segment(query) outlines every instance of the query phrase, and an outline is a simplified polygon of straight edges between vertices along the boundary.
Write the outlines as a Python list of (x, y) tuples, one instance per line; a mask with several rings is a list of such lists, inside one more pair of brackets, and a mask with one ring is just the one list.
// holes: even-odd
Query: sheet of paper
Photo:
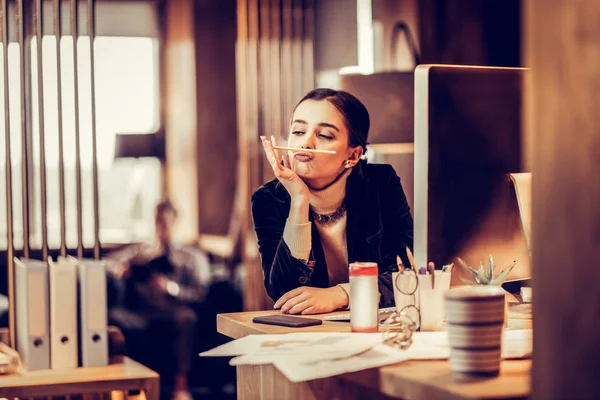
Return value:
[(212, 349), (199, 354), (200, 356), (211, 357), (218, 357), (223, 356), (228, 357), (248, 354), (257, 351), (270, 342), (276, 342), (284, 344), (280, 342), (289, 341), (291, 345), (293, 341), (308, 342), (329, 335), (329, 333), (322, 333), (305, 332), (301, 333), (281, 334), (250, 335), (234, 340)]
[[(439, 360), (448, 359), (450, 355), (447, 332), (418, 332), (413, 335), (413, 342), (408, 350), (399, 350), (382, 344), (383, 334), (327, 333), (304, 332), (298, 333), (267, 335), (250, 335), (202, 353), (201, 356), (238, 356), (230, 361), (230, 365), (250, 365), (273, 364), (292, 381), (297, 382), (382, 366), (407, 360)], [(504, 359), (530, 357), (532, 350), (532, 330), (504, 330), (502, 355)]]
[(312, 362), (299, 362), (296, 360), (283, 360), (277, 361), (273, 364), (292, 382), (300, 382), (329, 377), (345, 373), (384, 366), (408, 360), (408, 356), (406, 352), (394, 349), (386, 345), (380, 344), (367, 351), (347, 358)]
[(272, 355), (289, 356), (319, 354), (353, 354), (382, 342), (382, 334), (337, 333), (333, 332), (303, 332), (299, 333), (260, 335), (249, 335), (201, 353), (200, 356), (214, 357), (227, 356), (255, 355), (260, 354), (267, 356)]
[(382, 334), (354, 334), (346, 333), (341, 335), (330, 335), (318, 338), (305, 342), (291, 338), (278, 338), (263, 342), (260, 349), (235, 358), (230, 361), (230, 365), (249, 365), (268, 364), (283, 360), (292, 360), (298, 362), (313, 362), (324, 360), (350, 357), (356, 354), (362, 353), (372, 348), (376, 345), (382, 343), (383, 339)]
[(532, 303), (522, 303), (524, 304), (513, 305), (509, 306), (508, 311), (508, 317), (511, 319), (517, 319), (532, 320)]
[(504, 330), (503, 336), (502, 357), (506, 359), (514, 359), (531, 357), (533, 348), (533, 330)]
[(229, 364), (233, 366), (244, 365), (253, 365), (272, 364), (278, 361), (307, 362), (305, 363), (334, 359), (347, 358), (364, 352), (374, 347), (374, 344), (364, 345), (357, 346), (338, 352), (300, 353), (296, 352), (288, 353), (268, 353), (270, 354), (256, 353), (239, 356), (232, 359)]
[(417, 332), (413, 334), (413, 342), (409, 348), (405, 351), (409, 358), (413, 360), (439, 360), (448, 359), (450, 354), (450, 348), (449, 348), (447, 332)]

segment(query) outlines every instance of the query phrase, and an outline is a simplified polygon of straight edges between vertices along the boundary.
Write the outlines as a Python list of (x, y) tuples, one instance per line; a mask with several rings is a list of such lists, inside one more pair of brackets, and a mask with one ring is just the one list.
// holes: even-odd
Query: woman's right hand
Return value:
[(276, 146), (276, 142), (274, 136), (271, 136), (271, 141), (264, 136), (260, 136), (265, 153), (276, 177), (289, 193), (292, 202), (292, 206), (302, 204), (308, 205), (310, 197), (310, 193), (307, 185), (291, 168), (289, 157), (286, 153), (283, 157), (283, 163), (282, 163), (278, 153), (272, 146)]

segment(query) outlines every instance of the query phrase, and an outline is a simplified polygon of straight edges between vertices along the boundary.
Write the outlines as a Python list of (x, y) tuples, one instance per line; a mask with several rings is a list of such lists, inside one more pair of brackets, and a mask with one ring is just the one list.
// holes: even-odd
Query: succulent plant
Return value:
[(502, 284), (508, 275), (516, 265), (517, 261), (513, 261), (513, 263), (505, 268), (494, 278), (495, 270), (494, 258), (490, 255), (488, 259), (486, 267), (484, 268), (483, 264), (480, 260), (480, 265), (478, 271), (472, 268), (464, 261), (460, 258), (458, 258), (459, 264), (464, 268), (468, 269), (471, 273), (473, 280), (469, 280), (461, 278), (463, 282), (471, 285), (475, 284), (484, 285), (498, 285)]

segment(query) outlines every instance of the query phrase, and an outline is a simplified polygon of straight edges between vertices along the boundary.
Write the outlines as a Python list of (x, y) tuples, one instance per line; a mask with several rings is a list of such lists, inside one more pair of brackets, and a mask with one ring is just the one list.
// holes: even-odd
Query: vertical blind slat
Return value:
[(94, 259), (99, 260), (100, 256), (99, 225), (99, 207), (98, 180), (96, 126), (95, 87), (95, 66), (94, 49), (95, 27), (95, 9), (94, 0), (88, 0), (87, 7), (87, 21), (90, 50), (90, 62), (91, 92), (91, 119), (92, 147), (93, 199), (94, 221)]
[(78, 52), (77, 47), (78, 35), (78, 22), (77, 18), (78, 12), (78, 0), (71, 0), (70, 19), (73, 47), (74, 94), (74, 102), (75, 108), (74, 112), (75, 134), (75, 149), (76, 201), (77, 225), (77, 257), (83, 257), (83, 232), (82, 209), (82, 187), (81, 164), (80, 132), (79, 121), (79, 86), (78, 81), (79, 77), (78, 68)]
[[(2, 26), (3, 60), (4, 109), (5, 127), (5, 165), (6, 179), (7, 233), (7, 256), (8, 278), (8, 293), (9, 299), (14, 298), (14, 282), (13, 267), (14, 247), (12, 189), (12, 168), (11, 149), (9, 91), (8, 66), (8, 13), (7, 0), (1, 0)], [(9, 302), (9, 331), (10, 335), (9, 340), (11, 346), (15, 347), (15, 331), (14, 327), (15, 321), (14, 306), (14, 302)]]
[(44, 95), (43, 72), (43, 50), (42, 46), (43, 34), (42, 20), (43, 22), (43, 5), (42, 0), (36, 0), (35, 7), (36, 12), (35, 27), (36, 34), (37, 76), (38, 98), (38, 114), (39, 136), (40, 177), (40, 192), (41, 214), (42, 253), (42, 259), (46, 260), (48, 256), (47, 217), (47, 201), (46, 178), (45, 136), (44, 114)]
[(25, 11), (24, 0), (17, 0), (17, 11), (16, 15), (18, 30), (18, 37), (20, 60), (19, 72), (20, 76), (20, 96), (21, 118), (21, 159), (22, 201), (23, 229), (23, 257), (27, 259), (30, 255), (30, 173), (29, 169), (30, 163), (30, 146), (27, 128), (28, 128), (28, 115), (27, 111), (28, 101), (25, 72), (25, 67), (27, 64), (27, 59), (26, 55), (29, 48), (25, 44)]
[(285, 136), (282, 130), (281, 115), (281, 92), (282, 88), (281, 81), (281, 7), (280, 0), (271, 0), (271, 24), (270, 47), (270, 67), (271, 93), (270, 98), (271, 102), (269, 106), (271, 109), (271, 125), (272, 133), (277, 139), (280, 144)]
[(60, 255), (65, 257), (67, 253), (66, 244), (66, 213), (65, 190), (64, 156), (63, 139), (62, 106), (62, 86), (61, 63), (61, 28), (60, 24), (62, 16), (61, 0), (53, 0), (53, 15), (54, 35), (56, 40), (57, 86), (58, 142), (59, 193), (60, 221)]
[(303, 92), (306, 92), (314, 88), (314, 50), (315, 10), (314, 0), (303, 0), (304, 4), (303, 11), (304, 11), (303, 20), (304, 23), (302, 39), (302, 68)]

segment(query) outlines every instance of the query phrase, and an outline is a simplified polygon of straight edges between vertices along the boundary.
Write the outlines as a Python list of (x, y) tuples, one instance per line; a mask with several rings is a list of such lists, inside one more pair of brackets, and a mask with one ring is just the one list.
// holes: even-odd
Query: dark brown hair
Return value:
[(365, 106), (354, 96), (347, 92), (324, 88), (318, 88), (307, 93), (298, 103), (294, 108), (294, 111), (303, 102), (307, 100), (315, 100), (317, 101), (326, 100), (334, 106), (342, 115), (349, 134), (349, 143), (351, 147), (361, 146), (366, 153), (366, 147), (368, 143), (368, 136), (370, 124), (370, 119), (369, 114)]

